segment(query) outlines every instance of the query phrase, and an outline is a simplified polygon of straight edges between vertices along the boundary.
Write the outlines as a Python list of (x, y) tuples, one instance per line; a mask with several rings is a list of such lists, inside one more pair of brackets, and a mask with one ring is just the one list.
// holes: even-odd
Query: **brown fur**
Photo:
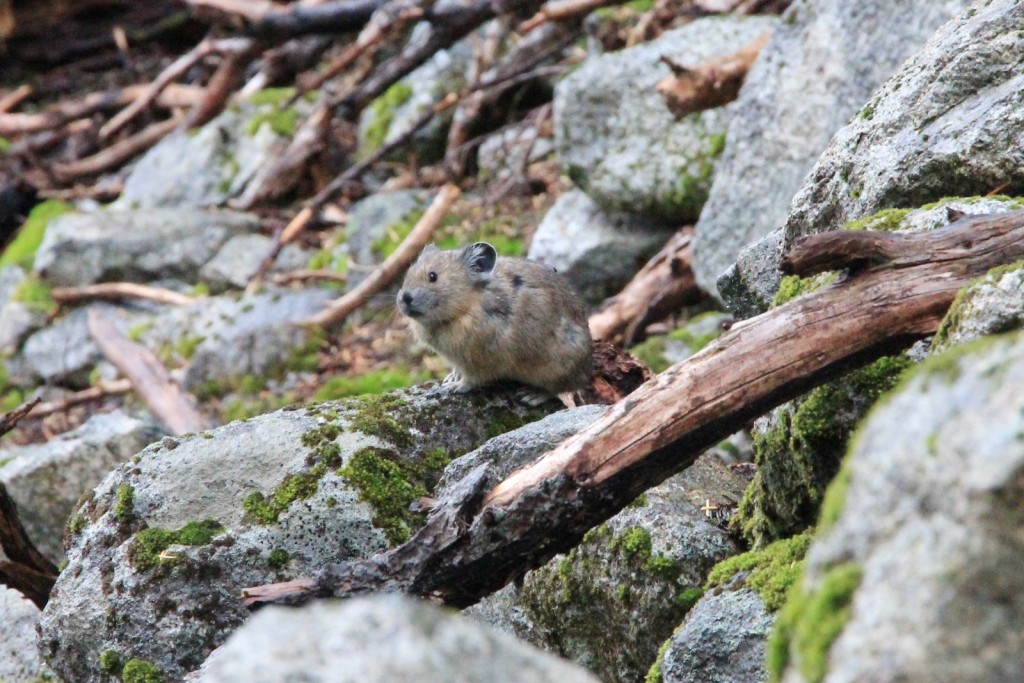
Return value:
[[(464, 390), (499, 380), (514, 380), (553, 394), (583, 388), (591, 378), (592, 350), (585, 308), (580, 298), (564, 278), (543, 264), (523, 259), (498, 257), (489, 270), (486, 256), (493, 258), (493, 248), (482, 243), (459, 250), (426, 249), (408, 272), (398, 297), (398, 308), (409, 317), (418, 337), (452, 364), (461, 377)], [(486, 272), (474, 271), (473, 257), (482, 259), (475, 264)], [(431, 273), (436, 273), (436, 281), (430, 282)]]

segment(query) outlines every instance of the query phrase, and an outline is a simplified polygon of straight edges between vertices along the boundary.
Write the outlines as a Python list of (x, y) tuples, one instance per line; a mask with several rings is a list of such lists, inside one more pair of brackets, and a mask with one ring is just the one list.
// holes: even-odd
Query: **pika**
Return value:
[(520, 400), (535, 406), (559, 393), (579, 389), (589, 383), (592, 363), (592, 346), (585, 308), (577, 293), (561, 275), (540, 263), (518, 258), (498, 257), (493, 246), (479, 241), (460, 250), (440, 250), (430, 244), (408, 271), (396, 299), (399, 310), (410, 319), (417, 336), (451, 364), (455, 370), (444, 382), (463, 392), (499, 380), (514, 380), (539, 391), (520, 391)]

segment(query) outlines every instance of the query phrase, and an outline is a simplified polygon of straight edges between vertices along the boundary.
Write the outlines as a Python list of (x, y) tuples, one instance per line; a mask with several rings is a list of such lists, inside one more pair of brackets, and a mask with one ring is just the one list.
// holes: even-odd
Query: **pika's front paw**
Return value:
[(457, 393), (467, 393), (473, 388), (462, 376), (458, 371), (454, 370), (442, 380), (441, 385), (447, 387)]
[(519, 402), (532, 407), (537, 407), (555, 398), (553, 395), (533, 388), (526, 387), (522, 387), (516, 390), (515, 395)]

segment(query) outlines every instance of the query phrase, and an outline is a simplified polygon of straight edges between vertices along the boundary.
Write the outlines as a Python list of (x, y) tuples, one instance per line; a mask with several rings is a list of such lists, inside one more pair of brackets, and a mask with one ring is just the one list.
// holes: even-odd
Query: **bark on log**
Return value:
[(0, 547), (8, 559), (0, 561), (0, 582), (21, 592), (41, 609), (45, 607), (50, 592), (58, 574), (58, 568), (41, 553), (35, 547), (22, 526), (14, 502), (10, 497), (4, 484), (0, 481)]
[(637, 330), (661, 320), (682, 307), (699, 302), (704, 295), (697, 285), (692, 268), (692, 247), (693, 227), (687, 226), (674, 235), (658, 253), (641, 269), (620, 293), (605, 302), (599, 310), (590, 316), (589, 322), (592, 338), (628, 347)]
[(586, 531), (612, 516), (645, 490), (689, 466), (701, 452), (760, 414), (847, 370), (934, 332), (959, 288), (993, 267), (1024, 258), (1024, 210), (996, 216), (972, 216), (935, 232), (913, 235), (862, 232), (830, 233), (802, 238), (794, 247), (787, 266), (801, 276), (853, 263), (860, 272), (737, 325), (694, 357), (672, 367), (611, 408), (592, 425), (494, 487), (483, 464), (439, 499), (425, 526), (406, 544), (374, 557), (327, 568), (314, 578), (247, 589), (242, 593), (247, 605), (270, 602), (298, 603), (313, 597), (348, 596), (374, 591), (399, 591), (431, 597), (456, 608), (471, 605), (517, 576), (576, 545)]
[(91, 309), (87, 321), (90, 333), (105, 357), (129, 379), (139, 396), (153, 412), (156, 417), (174, 434), (180, 434), (203, 431), (211, 426), (209, 422), (197, 409), (194, 398), (182, 389), (170, 376), (166, 369), (155, 355), (145, 347), (130, 340), (119, 332), (99, 311)]
[(736, 99), (747, 73), (768, 41), (770, 34), (765, 34), (745, 46), (735, 53), (710, 60), (693, 69), (689, 69), (668, 63), (675, 73), (662, 79), (655, 88), (664, 98), (669, 109), (675, 117), (680, 118), (690, 113), (722, 106)]

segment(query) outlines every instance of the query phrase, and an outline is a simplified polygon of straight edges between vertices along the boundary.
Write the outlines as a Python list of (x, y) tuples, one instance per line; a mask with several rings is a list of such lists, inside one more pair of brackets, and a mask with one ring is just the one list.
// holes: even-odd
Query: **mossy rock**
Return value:
[(753, 444), (758, 471), (748, 487), (738, 510), (730, 523), (752, 547), (761, 548), (774, 541), (798, 534), (816, 523), (825, 490), (837, 473), (850, 436), (858, 422), (884, 393), (895, 386), (911, 361), (905, 356), (888, 356), (809, 392), (800, 398), (775, 410), (770, 416), (759, 421), (755, 430)]

